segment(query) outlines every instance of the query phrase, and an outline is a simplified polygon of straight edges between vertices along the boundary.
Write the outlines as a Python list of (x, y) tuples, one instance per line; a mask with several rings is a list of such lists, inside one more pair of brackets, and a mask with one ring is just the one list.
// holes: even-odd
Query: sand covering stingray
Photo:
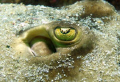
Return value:
[[(76, 4), (66, 6), (59, 8), (54, 8), (42, 6), (39, 5), (35, 6), (30, 5), (26, 6), (22, 4), (0, 4), (0, 18), (1, 22), (0, 27), (0, 81), (3, 82), (9, 81), (18, 82), (34, 82), (32, 81), (39, 82), (85, 82), (83, 81), (90, 82), (104, 81), (109, 82), (120, 82), (120, 66), (119, 68), (120, 61), (119, 56), (120, 25), (120, 16), (114, 8), (113, 6), (106, 2), (101, 0), (86, 0), (84, 1), (74, 3)], [(54, 45), (55, 51), (50, 52), (42, 54), (42, 55), (37, 52), (42, 47), (38, 47), (36, 48), (36, 41), (31, 41), (32, 40), (37, 37), (37, 42), (39, 42), (38, 35), (41, 39), (41, 35), (47, 38), (48, 41), (51, 41), (50, 45)], [(74, 33), (75, 39), (70, 33), (66, 36), (64, 35), (70, 32)], [(71, 38), (67, 39), (61, 38), (61, 36), (67, 38), (69, 34)], [(60, 32), (64, 34), (57, 34), (57, 39), (55, 34)], [(43, 43), (39, 44), (44, 46), (43, 47), (47, 47)], [(67, 30), (72, 28), (72, 31)], [(33, 48), (30, 46), (34, 44)], [(44, 32), (41, 34), (38, 32)], [(33, 51), (31, 54), (31, 49)], [(35, 55), (36, 52), (38, 56)], [(29, 43), (33, 43), (30, 45)], [(59, 28), (56, 27), (59, 26)]]

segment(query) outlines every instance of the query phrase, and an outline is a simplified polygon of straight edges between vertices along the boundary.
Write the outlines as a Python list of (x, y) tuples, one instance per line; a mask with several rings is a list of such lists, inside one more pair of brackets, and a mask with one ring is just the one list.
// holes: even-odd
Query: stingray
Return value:
[[(117, 82), (120, 80), (119, 75), (120, 77), (119, 63), (120, 65), (119, 52), (119, 48), (120, 42), (119, 44), (120, 34), (120, 16), (112, 5), (105, 1), (101, 0), (82, 0), (84, 1), (79, 1), (71, 5), (64, 6), (59, 8), (54, 8), (42, 6), (32, 6), (30, 5), (26, 6), (22, 4), (19, 5), (15, 4), (7, 4), (6, 8), (1, 9), (1, 15), (5, 15), (0, 17), (1, 20), (0, 33), (1, 42), (0, 47), (0, 70), (1, 74), (0, 81), (5, 82), (5, 81), (22, 82), (62, 82), (85, 82), (83, 81), (89, 82), (106, 81), (110, 82), (112, 81)], [(1, 4), (1, 7), (6, 6), (3, 4)], [(7, 11), (4, 10), (9, 7)]]

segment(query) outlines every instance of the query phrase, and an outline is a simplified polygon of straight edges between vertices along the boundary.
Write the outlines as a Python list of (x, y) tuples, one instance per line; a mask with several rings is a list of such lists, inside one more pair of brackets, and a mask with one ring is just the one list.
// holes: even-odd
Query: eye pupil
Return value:
[(70, 28), (60, 28), (60, 32), (64, 34), (66, 34), (70, 32)]

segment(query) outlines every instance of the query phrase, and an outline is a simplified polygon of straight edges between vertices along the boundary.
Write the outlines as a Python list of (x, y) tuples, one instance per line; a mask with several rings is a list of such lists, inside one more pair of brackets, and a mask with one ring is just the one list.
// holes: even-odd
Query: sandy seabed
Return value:
[[(119, 82), (120, 80), (120, 50), (120, 20), (120, 15), (115, 11), (111, 11), (114, 12), (114, 13), (107, 17), (108, 16), (102, 17), (92, 17), (92, 15), (82, 16), (82, 14), (86, 13), (88, 13), (84, 11), (85, 4), (83, 5), (77, 5), (79, 2), (72, 5), (66, 7), (58, 8), (54, 8), (37, 5), (36, 6), (19, 4), (0, 4), (0, 81), (3, 82), (48, 82), (71, 82)], [(24, 59), (16, 59), (15, 57), (16, 53), (17, 55), (21, 54), (17, 51), (16, 52), (12, 46), (12, 42), (13, 44), (15, 42), (13, 41), (19, 37), (19, 32), (24, 31), (27, 29), (34, 28), (34, 26), (42, 25), (43, 24), (47, 24), (54, 21), (69, 21), (72, 23), (76, 23), (77, 25), (81, 25), (86, 27), (92, 32), (93, 32), (96, 38), (95, 39), (94, 46), (91, 52), (88, 53), (84, 56), (78, 56), (77, 55), (78, 61), (80, 57), (82, 60), (82, 62), (76, 61), (74, 61), (80, 63), (79, 70), (76, 76), (73, 77), (73, 79), (68, 75), (65, 73), (61, 73), (57, 72), (57, 74), (53, 75), (53, 79), (49, 78), (49, 76), (51, 72), (47, 66), (48, 65), (40, 66), (42, 65), (30, 64), (26, 63), (27, 60), (29, 60), (28, 58)], [(72, 72), (75, 69), (73, 68)], [(102, 11), (101, 14), (103, 14)], [(92, 7), (91, 10), (92, 12)]]

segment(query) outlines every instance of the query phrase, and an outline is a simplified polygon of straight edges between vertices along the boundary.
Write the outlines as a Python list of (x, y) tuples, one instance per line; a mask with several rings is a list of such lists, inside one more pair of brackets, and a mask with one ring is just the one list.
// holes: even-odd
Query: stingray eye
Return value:
[(74, 40), (75, 36), (76, 38), (77, 30), (76, 32), (75, 28), (71, 27), (63, 27), (57, 26), (55, 29), (54, 33), (56, 38), (62, 41), (70, 41)]

